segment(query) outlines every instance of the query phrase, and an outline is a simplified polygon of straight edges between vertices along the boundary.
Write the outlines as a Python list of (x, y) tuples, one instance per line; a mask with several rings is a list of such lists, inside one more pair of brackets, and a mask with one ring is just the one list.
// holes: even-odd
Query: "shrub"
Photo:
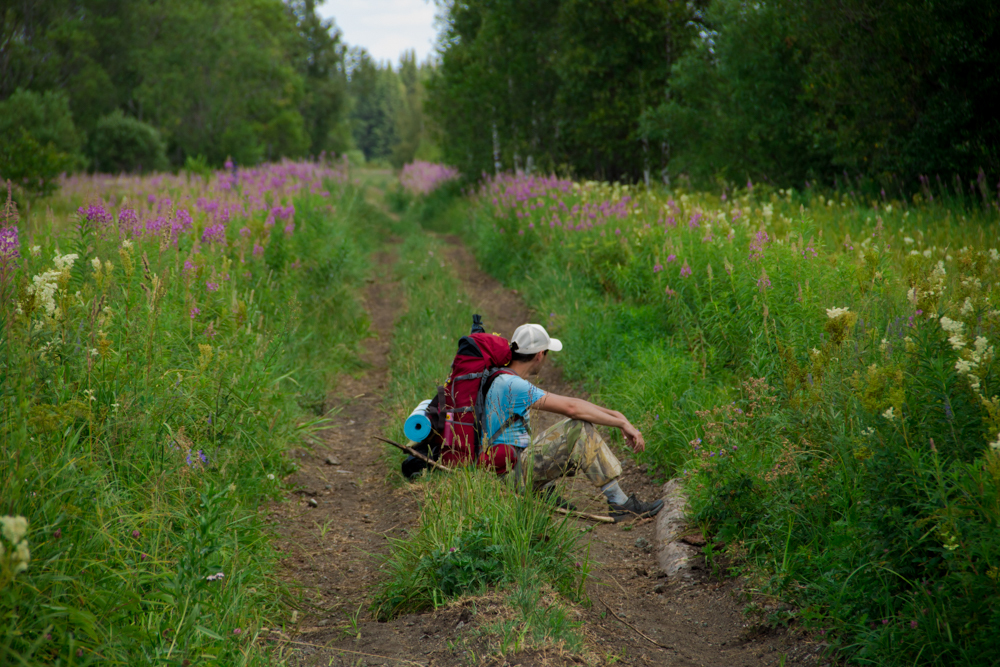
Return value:
[(164, 144), (157, 129), (135, 118), (124, 115), (119, 109), (98, 120), (89, 142), (89, 152), (94, 170), (104, 173), (143, 173), (166, 168), (167, 163)]
[(80, 139), (73, 122), (67, 97), (61, 93), (50, 91), (41, 94), (20, 89), (0, 104), (0, 178), (9, 180), (32, 196), (44, 196), (52, 193), (58, 186), (56, 178), (59, 174), (81, 166)]

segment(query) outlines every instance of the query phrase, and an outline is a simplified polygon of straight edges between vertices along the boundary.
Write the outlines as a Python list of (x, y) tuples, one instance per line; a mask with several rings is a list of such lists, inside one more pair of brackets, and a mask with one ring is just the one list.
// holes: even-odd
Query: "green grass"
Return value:
[[(295, 232), (268, 233), (261, 212), (230, 221), (226, 244), (193, 242), (211, 221), (195, 210), (193, 231), (173, 242), (154, 235), (122, 245), (116, 230), (59, 219), (21, 235), (21, 259), (5, 285), (21, 307), (2, 311), (0, 350), (0, 514), (26, 516), (31, 557), (26, 571), (13, 572), (9, 536), (0, 563), (0, 662), (13, 665), (70, 664), (270, 664), (267, 648), (254, 640), (261, 629), (280, 626), (293, 596), (275, 574), (277, 561), (259, 507), (282, 496), (281, 479), (295, 468), (284, 450), (301, 445), (326, 414), (323, 397), (337, 374), (357, 368), (358, 343), (367, 330), (367, 318), (355, 295), (367, 272), (367, 256), (392, 223), (364, 201), (359, 191), (328, 178), (329, 198), (303, 191), (279, 202), (295, 205)], [(28, 290), (33, 278), (53, 269), (53, 254), (78, 253), (72, 268), (53, 273), (55, 317), (47, 314), (43, 294)], [(168, 194), (175, 202), (201, 195), (181, 181)], [(156, 181), (136, 179), (128, 187), (155, 191)], [(95, 179), (95, 196), (108, 183)], [(251, 252), (253, 242), (264, 246), (263, 254)]]
[[(489, 184), (473, 205), (470, 238), (484, 267), (522, 293), (566, 346), (557, 359), (568, 375), (639, 425), (650, 445), (644, 457), (666, 477), (684, 476), (694, 516), (747, 579), (748, 588), (798, 605), (791, 618), (819, 632), (843, 657), (856, 664), (987, 664), (998, 651), (1000, 592), (1000, 452), (1000, 366), (991, 348), (1000, 347), (1000, 226), (996, 210), (960, 202), (862, 202), (848, 194), (768, 190), (731, 193), (727, 201), (709, 193), (632, 189), (604, 184), (548, 183), (527, 176)], [(625, 204), (626, 212), (595, 223), (592, 229), (566, 230), (573, 206)], [(942, 325), (961, 328), (961, 339), (950, 340)]]

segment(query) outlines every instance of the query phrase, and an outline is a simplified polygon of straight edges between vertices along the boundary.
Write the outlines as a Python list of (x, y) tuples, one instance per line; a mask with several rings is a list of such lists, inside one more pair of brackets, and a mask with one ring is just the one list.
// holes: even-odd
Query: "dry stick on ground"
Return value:
[[(376, 439), (394, 446), (407, 453), (429, 464), (438, 469), (450, 473), (454, 470), (434, 461), (416, 451), (412, 448), (378, 436), (372, 436)], [(569, 516), (573, 516), (606, 523), (615, 523), (614, 519), (607, 516), (596, 515), (567, 510), (562, 508), (552, 508), (557, 512)]]
[(372, 436), (376, 439), (394, 446), (407, 453), (427, 463), (436, 468), (445, 472), (454, 472), (451, 468), (447, 467), (436, 462), (421, 454), (412, 448), (378, 436)]
[(653, 644), (661, 648), (673, 650), (673, 646), (662, 644), (652, 639), (637, 628), (617, 615), (611, 608), (602, 598), (598, 597), (598, 598), (611, 614), (619, 621)]

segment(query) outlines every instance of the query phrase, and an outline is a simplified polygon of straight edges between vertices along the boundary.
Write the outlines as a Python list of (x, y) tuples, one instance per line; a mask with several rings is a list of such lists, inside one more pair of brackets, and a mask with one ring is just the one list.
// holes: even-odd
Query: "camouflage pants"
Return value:
[(546, 430), (521, 452), (514, 470), (517, 485), (523, 489), (530, 481), (532, 489), (537, 490), (556, 479), (566, 476), (573, 476), (579, 472), (583, 474), (596, 486), (603, 486), (620, 476), (622, 471), (620, 463), (591, 423), (577, 420), (565, 419)]

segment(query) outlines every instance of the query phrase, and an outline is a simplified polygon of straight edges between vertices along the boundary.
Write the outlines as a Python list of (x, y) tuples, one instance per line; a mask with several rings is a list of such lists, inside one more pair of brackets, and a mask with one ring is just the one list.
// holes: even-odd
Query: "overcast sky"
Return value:
[(435, 8), (434, 4), (425, 0), (326, 0), (317, 10), (323, 18), (332, 18), (343, 35), (343, 41), (352, 46), (363, 46), (378, 60), (389, 60), (397, 64), (400, 53), (411, 48), (416, 50), (418, 61), (424, 61), (432, 50), (435, 34), (434, 22)]

